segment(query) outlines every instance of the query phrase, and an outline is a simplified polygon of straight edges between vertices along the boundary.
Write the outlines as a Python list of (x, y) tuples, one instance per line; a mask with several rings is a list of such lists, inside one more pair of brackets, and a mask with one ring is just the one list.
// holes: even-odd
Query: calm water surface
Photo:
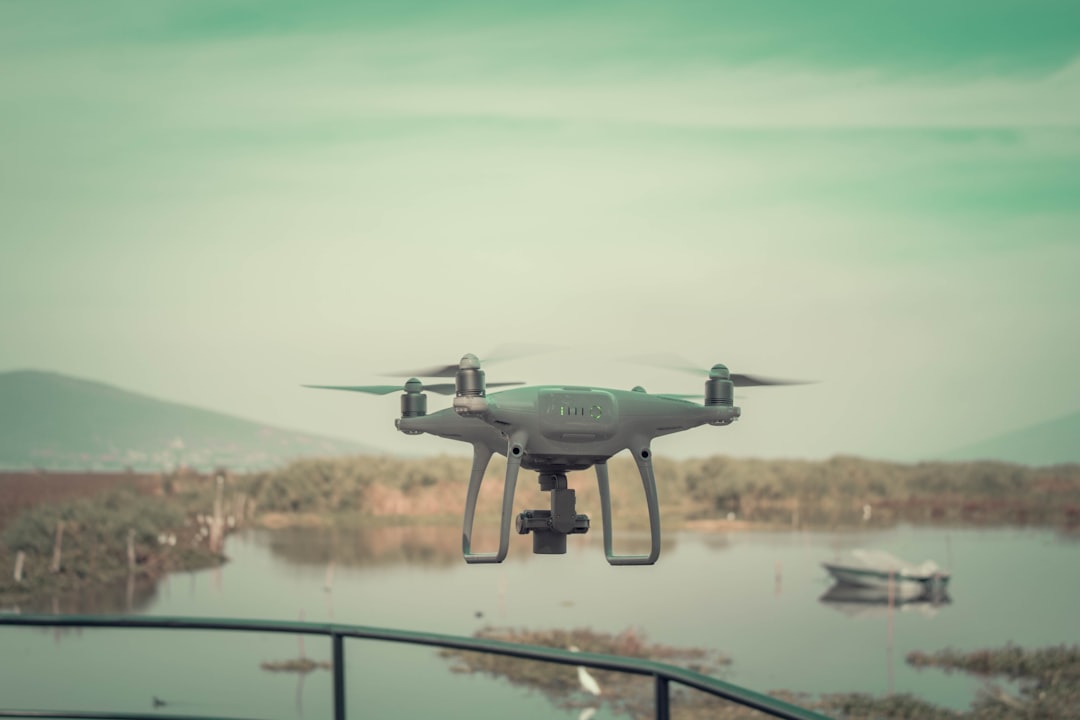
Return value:
[[(1017, 529), (977, 530), (903, 527), (887, 531), (700, 534), (668, 534), (660, 564), (647, 568), (612, 568), (605, 563), (598, 537), (572, 537), (567, 556), (532, 556), (527, 539), (515, 537), (509, 561), (498, 566), (466, 566), (460, 557), (460, 531), (455, 528), (388, 528), (332, 534), (318, 530), (248, 531), (232, 536), (226, 550), (232, 561), (220, 569), (170, 576), (148, 595), (132, 598), (137, 614), (298, 619), (339, 622), (468, 635), (486, 624), (531, 629), (584, 627), (615, 634), (635, 627), (652, 642), (717, 650), (734, 659), (723, 678), (760, 691), (911, 693), (954, 708), (965, 708), (984, 682), (967, 676), (910, 668), (903, 659), (910, 650), (970, 649), (1015, 643), (1031, 647), (1080, 642), (1080, 543), (1049, 530)], [(158, 712), (276, 718), (321, 718), (330, 715), (330, 672), (318, 671), (304, 676), (260, 670), (260, 662), (305, 657), (330, 659), (329, 641), (291, 636), (165, 631), (4, 629), (0, 631), (0, 706), (152, 712), (152, 696), (170, 703)], [(348, 709), (356, 717), (546, 717), (576, 717), (592, 698), (573, 694), (565, 711), (541, 693), (485, 676), (452, 674), (450, 662), (431, 649), (354, 641), (347, 644)], [(949, 604), (903, 606), (890, 613), (886, 606), (827, 603), (819, 599), (832, 586), (820, 564), (856, 547), (886, 550), (917, 563), (930, 558), (953, 570)], [(119, 592), (96, 610), (123, 613), (126, 593)], [(602, 701), (594, 718), (617, 717)], [(63, 600), (55, 609), (74, 612), (72, 601)]]

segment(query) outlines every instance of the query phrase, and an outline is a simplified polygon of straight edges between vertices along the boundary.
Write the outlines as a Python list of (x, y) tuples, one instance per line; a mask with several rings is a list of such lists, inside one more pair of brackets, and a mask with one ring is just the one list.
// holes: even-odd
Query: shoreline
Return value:
[[(252, 474), (178, 472), (173, 474), (0, 472), (0, 492), (6, 500), (0, 524), (0, 603), (75, 591), (92, 591), (133, 574), (156, 582), (165, 572), (214, 566), (226, 560), (219, 552), (226, 532), (248, 526), (277, 530), (307, 528), (332, 530), (427, 527), (438, 533), (461, 525), (469, 460), (445, 457), (412, 460), (379, 457), (300, 460), (277, 470)], [(960, 528), (1041, 527), (1080, 537), (1080, 466), (1028, 468), (997, 463), (925, 463), (906, 465), (841, 457), (822, 462), (737, 460), (720, 456), (698, 461), (657, 460), (662, 526), (665, 532), (741, 533), (794, 531), (883, 530), (901, 525)], [(636, 532), (649, 527), (633, 462), (610, 462), (617, 532)], [(479, 535), (497, 531), (502, 500), (501, 468), (495, 460), (478, 497), (476, 523)], [(599, 500), (594, 476), (588, 473), (569, 473), (581, 513), (588, 514), (599, 532)], [(515, 510), (547, 506), (551, 498), (527, 481), (515, 492)], [(67, 523), (62, 571), (52, 559), (63, 534), (57, 525)], [(18, 552), (24, 553), (23, 583), (12, 580)], [(174, 546), (162, 545), (164, 536), (172, 537)]]

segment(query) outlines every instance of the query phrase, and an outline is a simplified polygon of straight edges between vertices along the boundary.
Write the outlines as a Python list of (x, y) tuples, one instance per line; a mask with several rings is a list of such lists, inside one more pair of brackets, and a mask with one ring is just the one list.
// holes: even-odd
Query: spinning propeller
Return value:
[[(384, 395), (400, 391), (401, 418), (420, 417), (427, 415), (427, 397), (424, 390), (444, 395), (455, 395), (459, 398), (466, 396), (483, 398), (488, 387), (502, 387), (524, 385), (519, 381), (494, 383), (487, 384), (478, 358), (471, 354), (465, 354), (457, 365), (438, 366), (407, 374), (431, 376), (452, 376), (456, 380), (452, 383), (436, 383), (425, 386), (417, 377), (412, 377), (402, 385), (365, 385), (349, 386), (305, 385), (310, 388), (340, 390), (379, 395)], [(448, 369), (454, 371), (446, 375)], [(404, 431), (414, 435), (411, 431)]]
[[(554, 347), (549, 345), (531, 344), (501, 345), (482, 360), (474, 355), (467, 355), (466, 358), (470, 358), (476, 363), (475, 367), (486, 366), (491, 363), (496, 363), (553, 351)], [(448, 377), (453, 378), (463, 366), (459, 363), (444, 365), (439, 365), (404, 371), (382, 374), (386, 376)], [(507, 383), (511, 384), (522, 384), (520, 383)]]
[[(721, 365), (714, 365), (710, 370), (703, 370), (701, 366), (692, 363), (678, 356), (669, 354), (638, 356), (627, 358), (630, 362), (658, 368), (672, 370), (702, 377), (712, 378), (718, 376), (718, 371), (722, 369), (735, 387), (778, 386), (812, 384), (813, 381), (778, 379), (755, 374), (733, 373), (728, 373), (726, 367)], [(686, 395), (666, 394), (670, 397), (698, 397), (695, 395)]]
[[(303, 385), (303, 387), (321, 389), (341, 390), (378, 395), (384, 395), (396, 392), (412, 393), (417, 392), (431, 392), (443, 395), (454, 395), (456, 391), (455, 383), (440, 383), (424, 385), (414, 376), (403, 385), (332, 386), (328, 385)], [(487, 383), (486, 388), (523, 385), (524, 382), (517, 381), (513, 382)]]

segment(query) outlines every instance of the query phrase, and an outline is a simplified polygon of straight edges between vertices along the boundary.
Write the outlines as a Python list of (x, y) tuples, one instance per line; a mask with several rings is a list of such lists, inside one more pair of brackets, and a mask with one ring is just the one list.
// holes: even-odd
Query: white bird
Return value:
[[(597, 696), (601, 695), (601, 689), (598, 683), (593, 676), (591, 676), (585, 667), (579, 665), (577, 668), (579, 683), (585, 691)], [(573, 645), (567, 648), (572, 652), (579, 652), (579, 648)]]

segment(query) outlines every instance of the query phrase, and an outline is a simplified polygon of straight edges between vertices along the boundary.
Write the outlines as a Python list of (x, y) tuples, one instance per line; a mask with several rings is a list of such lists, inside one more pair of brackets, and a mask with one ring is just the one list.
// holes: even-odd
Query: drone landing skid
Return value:
[(635, 459), (641, 476), (647, 503), (651, 537), (649, 555), (616, 555), (613, 551), (612, 511), (607, 462), (595, 464), (601, 507), (605, 556), (609, 564), (614, 566), (631, 565), (654, 565), (659, 556), (661, 547), (660, 540), (661, 536), (660, 521), (656, 483), (651, 461), (651, 454), (648, 449), (642, 449), (635, 453)]
[[(567, 546), (566, 535), (587, 533), (591, 525), (587, 515), (576, 513), (576, 493), (568, 488), (565, 472), (557, 471), (540, 471), (540, 490), (551, 492), (550, 510), (527, 510), (519, 514), (516, 521), (517, 533), (533, 535), (533, 553), (538, 554), (565, 554)], [(511, 440), (507, 455), (507, 466), (501, 515), (499, 550), (494, 553), (472, 553), (471, 540), (476, 506), (483, 478), (493, 452), (483, 444), (474, 444), (474, 456), (466, 499), (463, 529), (463, 557), (469, 564), (501, 563), (507, 556), (514, 494), (522, 461), (524, 443)], [(610, 487), (606, 462), (596, 462), (596, 468), (601, 506), (605, 555), (608, 563), (614, 566), (655, 564), (660, 554), (660, 520), (655, 478), (649, 448), (643, 447), (634, 452), (645, 493), (649, 516), (651, 540), (650, 552), (646, 555), (616, 555), (613, 551), (613, 534)]]

